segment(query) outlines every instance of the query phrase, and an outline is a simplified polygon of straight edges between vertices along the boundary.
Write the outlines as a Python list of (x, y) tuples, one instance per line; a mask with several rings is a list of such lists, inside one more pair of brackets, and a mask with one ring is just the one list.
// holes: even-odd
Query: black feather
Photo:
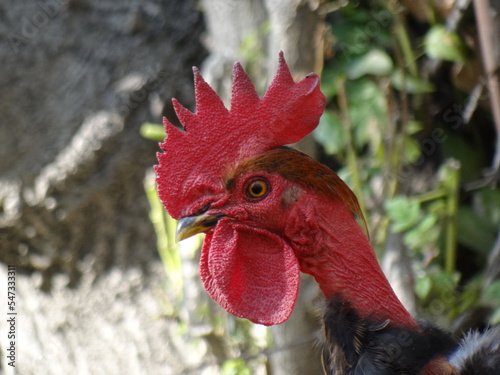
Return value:
[(378, 322), (365, 318), (361, 318), (348, 302), (344, 301), (341, 296), (335, 296), (328, 302), (323, 315), (324, 333), (326, 342), (323, 354), (324, 372), (329, 375), (417, 375), (432, 359), (442, 356), (448, 357), (457, 347), (457, 343), (450, 334), (426, 323), (420, 323), (421, 331), (408, 330), (391, 327), (389, 321)]

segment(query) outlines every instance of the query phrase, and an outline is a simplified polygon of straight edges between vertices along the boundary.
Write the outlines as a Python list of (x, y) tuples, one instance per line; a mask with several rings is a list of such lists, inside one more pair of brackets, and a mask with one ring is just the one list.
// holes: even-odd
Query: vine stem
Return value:
[(368, 222), (367, 217), (367, 213), (362, 192), (362, 187), (359, 169), (359, 164), (355, 146), (353, 130), (353, 126), (349, 116), (349, 106), (345, 86), (345, 79), (341, 78), (336, 81), (336, 84), (338, 92), (338, 104), (341, 112), (342, 122), (346, 126), (347, 143), (346, 160), (348, 168), (352, 175), (353, 190), (358, 199), (359, 204), (365, 221)]
[(460, 171), (460, 163), (456, 160), (452, 159), (447, 162), (446, 168), (448, 169), (448, 179), (446, 185), (448, 192), (448, 196), (446, 208), (446, 238), (445, 269), (447, 273), (452, 274), (456, 268), (456, 257), (457, 235), (457, 227), (456, 218), (458, 209), (459, 195)]
[(154, 180), (154, 175), (151, 171), (145, 178), (144, 187), (145, 192), (150, 205), (150, 212), (149, 217), (155, 231), (157, 239), (157, 246), (159, 254), (165, 269), (166, 274), (173, 282), (180, 283), (182, 280), (180, 265), (180, 257), (175, 239), (176, 221), (167, 214), (158, 197)]

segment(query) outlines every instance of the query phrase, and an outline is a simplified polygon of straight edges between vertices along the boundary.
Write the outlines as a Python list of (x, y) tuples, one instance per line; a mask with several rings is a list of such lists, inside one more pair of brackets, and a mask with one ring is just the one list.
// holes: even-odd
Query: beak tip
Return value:
[(180, 232), (176, 232), (175, 237), (175, 241), (178, 243), (183, 240), (189, 237), (184, 233)]

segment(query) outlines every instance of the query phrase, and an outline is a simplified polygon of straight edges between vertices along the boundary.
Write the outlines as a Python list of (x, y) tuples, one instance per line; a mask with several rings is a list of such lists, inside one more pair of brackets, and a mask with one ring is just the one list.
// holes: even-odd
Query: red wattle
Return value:
[(236, 316), (245, 318), (255, 323), (267, 325), (279, 324), (288, 319), (292, 312), (297, 295), (300, 281), (299, 273), (299, 265), (291, 247), (280, 237), (268, 231), (258, 228), (251, 228), (230, 219), (223, 219), (218, 224), (213, 233), (207, 234), (203, 245), (200, 263), (200, 275), (205, 288), (210, 296), (229, 312)]

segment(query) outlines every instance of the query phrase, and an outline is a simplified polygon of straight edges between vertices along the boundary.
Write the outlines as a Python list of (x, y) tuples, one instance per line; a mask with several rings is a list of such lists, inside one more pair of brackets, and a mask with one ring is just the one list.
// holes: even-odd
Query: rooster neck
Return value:
[(383, 374), (387, 375), (404, 374), (439, 375), (458, 375), (445, 358), (456, 349), (457, 344), (451, 334), (429, 324), (423, 323), (420, 330), (409, 329), (400, 327), (389, 327), (386, 322), (380, 323), (368, 318), (362, 318), (349, 302), (344, 300), (341, 296), (336, 295), (328, 300), (324, 309), (322, 322), (325, 341), (322, 357), (325, 374)]
[[(381, 323), (389, 319), (391, 327), (400, 327), (419, 330), (419, 326), (400, 302), (382, 271), (369, 241), (348, 209), (340, 203), (330, 202), (322, 204), (315, 205), (314, 214), (317, 225), (317, 237), (312, 246), (316, 248), (306, 252), (297, 250), (301, 271), (314, 276), (327, 300), (335, 295), (339, 295), (355, 309), (361, 318), (368, 318), (373, 321)], [(336, 213), (332, 218), (331, 212)]]

